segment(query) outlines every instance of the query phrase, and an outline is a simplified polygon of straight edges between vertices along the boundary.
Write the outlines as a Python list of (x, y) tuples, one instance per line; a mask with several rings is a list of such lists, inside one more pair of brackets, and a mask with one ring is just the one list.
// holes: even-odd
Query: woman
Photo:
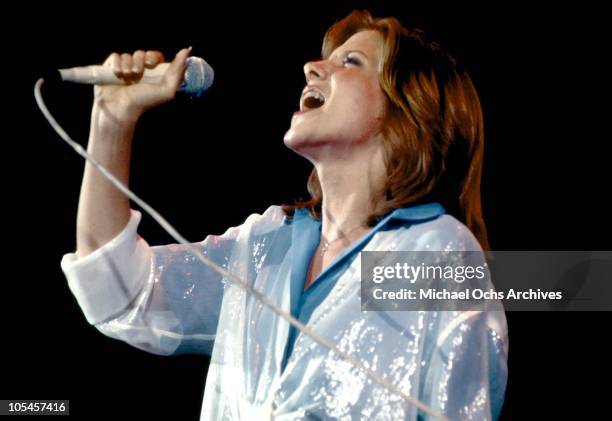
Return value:
[[(322, 336), (401, 389), (450, 419), (497, 419), (503, 402), (506, 379), (507, 333), (503, 312), (402, 311), (398, 312), (360, 311), (360, 251), (480, 250), (489, 248), (481, 212), (479, 184), (482, 162), (482, 118), (478, 97), (467, 74), (435, 44), (426, 41), (422, 32), (405, 30), (396, 19), (374, 19), (366, 12), (354, 12), (331, 27), (324, 39), (322, 59), (304, 66), (307, 84), (284, 140), (287, 146), (314, 164), (309, 182), (311, 200), (293, 205), (272, 206), (219, 236), (209, 235), (197, 247)], [(201, 419), (415, 419), (423, 414), (413, 405), (367, 378), (360, 370), (311, 340), (239, 287), (228, 282), (179, 245), (150, 247), (136, 232), (140, 215), (116, 189), (86, 164), (77, 220), (77, 252), (63, 257), (62, 269), (89, 322), (104, 334), (155, 354), (211, 353)], [(171, 99), (180, 83), (189, 49), (179, 51), (159, 86), (136, 82), (146, 67), (153, 67), (164, 59), (158, 52), (111, 55), (106, 62), (129, 86), (96, 88), (88, 150), (127, 185), (131, 140), (136, 121), (145, 110)]]

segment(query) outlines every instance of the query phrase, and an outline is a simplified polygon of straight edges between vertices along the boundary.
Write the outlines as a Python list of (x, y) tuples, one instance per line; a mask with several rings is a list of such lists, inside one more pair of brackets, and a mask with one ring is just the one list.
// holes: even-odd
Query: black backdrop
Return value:
[[(32, 91), (34, 82), (44, 69), (99, 63), (111, 52), (159, 48), (170, 58), (180, 48), (190, 45), (216, 69), (215, 86), (199, 101), (176, 101), (146, 114), (138, 125), (133, 156), (131, 187), (170, 220), (189, 240), (200, 241), (206, 233), (219, 233), (270, 206), (303, 196), (310, 164), (284, 147), (282, 140), (303, 85), (302, 63), (318, 56), (323, 33), (328, 26), (354, 8), (367, 7), (377, 15), (394, 14), (408, 25), (424, 29), (468, 68), (482, 99), (486, 128), (486, 158), (483, 182), (484, 208), (493, 250), (609, 250), (609, 211), (604, 203), (609, 182), (604, 86), (607, 79), (599, 64), (603, 54), (601, 12), (583, 3), (581, 9), (512, 4), (505, 6), (450, 6), (439, 3), (403, 2), (402, 6), (378, 2), (295, 3), (282, 6), (194, 5), (178, 3), (128, 7), (116, 4), (40, 9), (16, 4), (20, 11), (7, 11), (2, 36), (4, 43), (4, 135), (3, 184), (7, 256), (1, 297), (3, 320), (0, 399), (70, 399), (72, 416), (81, 419), (122, 413), (129, 417), (198, 420), (208, 360), (203, 356), (157, 357), (105, 337), (89, 326), (67, 287), (59, 266), (62, 254), (73, 250), (78, 193), (84, 162), (55, 135), (35, 107)], [(610, 373), (604, 341), (609, 329), (610, 313), (508, 313), (510, 344), (508, 393), (502, 419), (540, 419), (600, 412), (606, 381)], [(43, 92), (51, 112), (74, 138), (86, 144), (92, 88), (77, 86), (44, 86)], [(171, 239), (145, 215), (139, 232), (152, 244), (169, 243)]]

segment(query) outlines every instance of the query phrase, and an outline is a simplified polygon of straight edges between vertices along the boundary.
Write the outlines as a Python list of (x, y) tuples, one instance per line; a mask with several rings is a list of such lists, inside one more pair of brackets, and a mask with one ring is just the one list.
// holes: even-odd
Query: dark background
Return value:
[[(609, 194), (609, 141), (605, 87), (610, 78), (601, 64), (604, 57), (602, 12), (583, 2), (579, 8), (512, 3), (506, 6), (450, 6), (440, 3), (402, 2), (402, 7), (382, 2), (291, 3), (284, 6), (196, 5), (176, 2), (132, 11), (120, 4), (27, 10), (27, 5), (4, 16), (4, 121), (3, 189), (7, 256), (1, 297), (3, 321), (0, 385), (0, 399), (70, 399), (71, 415), (79, 420), (122, 413), (129, 419), (160, 418), (198, 420), (208, 360), (203, 356), (157, 357), (105, 337), (87, 323), (65, 282), (59, 263), (63, 254), (74, 250), (76, 213), (83, 161), (55, 135), (35, 106), (32, 86), (44, 69), (101, 63), (110, 52), (160, 48), (169, 58), (179, 49), (190, 45), (216, 69), (215, 85), (201, 101), (178, 100), (145, 114), (138, 126), (133, 155), (131, 188), (158, 210), (193, 242), (242, 222), (250, 214), (304, 195), (310, 164), (284, 147), (282, 140), (304, 84), (303, 63), (318, 56), (325, 28), (354, 8), (367, 7), (378, 15), (395, 15), (409, 26), (422, 28), (467, 67), (480, 94), (485, 116), (486, 156), (483, 183), (484, 210), (493, 250), (609, 250), (610, 212), (604, 200)], [(503, 420), (573, 418), (603, 413), (610, 358), (605, 343), (611, 318), (609, 313), (513, 313), (507, 313), (510, 336), (509, 377)], [(48, 107), (73, 138), (86, 145), (92, 88), (68, 85), (42, 87)], [(152, 245), (173, 241), (145, 215), (139, 231)]]

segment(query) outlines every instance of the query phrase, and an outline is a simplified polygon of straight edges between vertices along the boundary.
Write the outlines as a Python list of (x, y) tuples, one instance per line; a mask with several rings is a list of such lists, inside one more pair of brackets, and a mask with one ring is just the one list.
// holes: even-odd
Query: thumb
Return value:
[(170, 64), (163, 76), (163, 82), (166, 87), (173, 92), (175, 92), (183, 81), (187, 58), (192, 49), (192, 47), (182, 49), (178, 52), (173, 60)]

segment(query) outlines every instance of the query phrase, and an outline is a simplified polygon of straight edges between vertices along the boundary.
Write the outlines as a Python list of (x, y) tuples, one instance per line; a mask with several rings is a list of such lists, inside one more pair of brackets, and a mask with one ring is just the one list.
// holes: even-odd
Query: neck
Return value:
[(322, 191), (322, 235), (328, 242), (346, 236), (346, 240), (357, 238), (370, 229), (367, 225), (367, 219), (374, 209), (374, 205), (380, 198), (380, 186), (384, 185), (386, 172), (382, 156), (382, 148), (377, 148), (348, 159), (336, 159), (325, 162), (317, 162), (315, 166)]

